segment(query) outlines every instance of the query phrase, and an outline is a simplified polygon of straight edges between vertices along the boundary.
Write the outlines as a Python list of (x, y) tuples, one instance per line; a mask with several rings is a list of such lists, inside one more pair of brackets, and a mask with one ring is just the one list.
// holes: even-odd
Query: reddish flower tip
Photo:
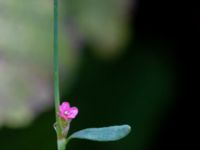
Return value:
[(75, 118), (77, 116), (78, 112), (78, 108), (76, 107), (70, 107), (70, 106), (69, 102), (63, 102), (59, 107), (59, 111), (58, 115), (63, 119), (67, 121), (67, 120), (71, 120)]

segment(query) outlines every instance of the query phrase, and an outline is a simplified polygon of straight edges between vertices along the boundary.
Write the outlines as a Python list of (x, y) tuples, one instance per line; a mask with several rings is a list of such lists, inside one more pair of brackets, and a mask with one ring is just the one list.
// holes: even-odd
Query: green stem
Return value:
[(54, 0), (54, 93), (56, 114), (56, 119), (57, 117), (57, 113), (59, 108), (60, 102), (59, 85), (59, 58), (58, 41), (58, 0)]
[(53, 52), (54, 62), (54, 92), (55, 108), (56, 122), (56, 126), (57, 140), (58, 150), (64, 150), (65, 148), (65, 139), (62, 134), (61, 121), (61, 120), (58, 115), (60, 102), (59, 84), (59, 54), (58, 37), (58, 0), (54, 0), (54, 41), (54, 48)]
[(66, 144), (67, 144), (65, 139), (60, 139), (62, 140), (58, 140), (58, 149), (61, 150), (65, 150), (66, 146)]

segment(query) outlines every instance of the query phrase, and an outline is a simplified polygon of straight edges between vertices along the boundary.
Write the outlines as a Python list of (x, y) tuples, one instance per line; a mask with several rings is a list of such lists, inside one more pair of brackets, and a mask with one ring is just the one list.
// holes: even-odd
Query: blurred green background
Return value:
[[(79, 107), (80, 112), (77, 118), (72, 123), (71, 133), (82, 128), (108, 126), (114, 124), (130, 124), (133, 129), (131, 134), (123, 140), (117, 142), (103, 143), (75, 140), (70, 143), (68, 149), (90, 149), (141, 150), (160, 149), (159, 144), (161, 143), (158, 139), (164, 136), (169, 136), (165, 132), (171, 129), (165, 126), (168, 125), (169, 116), (172, 116), (177, 102), (176, 94), (178, 90), (177, 79), (176, 34), (174, 30), (170, 30), (169, 22), (171, 18), (165, 16), (173, 16), (173, 12), (166, 14), (163, 8), (152, 9), (158, 1), (154, 1), (150, 3), (144, 1), (118, 0), (68, 0), (60, 2), (60, 64), (61, 92), (62, 100), (70, 101), (71, 105)], [(0, 150), (9, 150), (13, 149), (28, 150), (40, 150), (45, 149), (52, 150), (56, 150), (56, 136), (53, 128), (53, 124), (55, 120), (55, 115), (53, 107), (52, 85), (53, 81), (52, 74), (52, 52), (53, 2), (50, 0), (17, 0), (0, 0), (0, 97)], [(160, 11), (164, 18), (159, 18), (156, 11)], [(174, 32), (174, 36), (169, 35)]]

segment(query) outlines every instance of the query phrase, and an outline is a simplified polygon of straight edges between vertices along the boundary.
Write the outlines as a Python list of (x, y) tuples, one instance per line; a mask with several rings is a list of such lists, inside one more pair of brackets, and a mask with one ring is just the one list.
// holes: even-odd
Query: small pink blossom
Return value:
[(63, 102), (59, 107), (59, 116), (63, 119), (67, 121), (68, 120), (74, 119), (77, 115), (78, 113), (78, 108), (76, 107), (70, 107), (70, 106), (69, 102)]

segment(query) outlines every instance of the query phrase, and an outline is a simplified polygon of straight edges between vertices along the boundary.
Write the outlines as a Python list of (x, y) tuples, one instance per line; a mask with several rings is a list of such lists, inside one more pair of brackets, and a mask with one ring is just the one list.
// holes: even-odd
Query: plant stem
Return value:
[(59, 54), (58, 37), (58, 0), (54, 0), (54, 38), (53, 42), (54, 46), (53, 52), (54, 64), (54, 92), (55, 108), (56, 122), (56, 126), (57, 140), (58, 150), (64, 150), (65, 148), (65, 140), (63, 136), (62, 137), (61, 121), (58, 115), (60, 102), (59, 84)]
[(59, 85), (59, 58), (58, 41), (58, 0), (54, 0), (54, 55), (53, 53), (54, 57), (54, 93), (56, 114), (56, 118), (57, 118), (57, 114), (60, 103)]
[(66, 144), (67, 144), (65, 139), (60, 139), (62, 140), (58, 140), (58, 149), (61, 150), (65, 150), (66, 146)]

